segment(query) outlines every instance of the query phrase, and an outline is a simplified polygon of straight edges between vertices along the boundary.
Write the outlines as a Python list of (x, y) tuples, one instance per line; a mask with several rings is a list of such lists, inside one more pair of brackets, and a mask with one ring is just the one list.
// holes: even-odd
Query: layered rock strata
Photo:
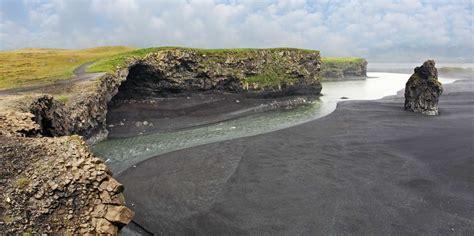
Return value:
[(122, 83), (119, 89), (119, 93), (115, 99), (119, 100), (138, 99), (158, 97), (178, 96), (188, 93), (203, 92), (207, 91), (220, 92), (243, 93), (258, 96), (269, 97), (307, 94), (318, 95), (322, 88), (319, 81), (320, 61), (319, 51), (292, 49), (242, 49), (242, 51), (216, 51), (210, 50), (204, 51), (189, 49), (171, 49), (152, 53), (142, 58), (135, 60), (128, 65), (129, 73), (127, 80)]

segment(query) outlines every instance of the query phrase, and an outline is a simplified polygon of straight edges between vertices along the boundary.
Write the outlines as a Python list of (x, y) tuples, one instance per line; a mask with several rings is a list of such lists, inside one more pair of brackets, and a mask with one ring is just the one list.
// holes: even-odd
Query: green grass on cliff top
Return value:
[[(87, 72), (112, 72), (116, 70), (117, 66), (123, 66), (127, 58), (134, 57), (143, 57), (148, 54), (168, 49), (175, 49), (190, 50), (210, 56), (217, 57), (230, 54), (239, 55), (243, 55), (260, 50), (272, 50), (276, 51), (292, 49), (307, 53), (320, 52), (313, 50), (290, 48), (269, 48), (265, 49), (245, 48), (223, 49), (207, 49), (176, 47), (158, 47), (137, 49), (128, 47), (118, 46), (107, 46), (78, 50), (30, 48), (12, 51), (6, 51), (0, 52), (0, 89), (14, 88), (49, 83), (58, 80), (70, 78), (73, 74), (73, 70), (82, 64), (92, 61), (97, 61), (88, 68)], [(347, 63), (359, 63), (364, 61), (364, 58), (348, 57), (324, 57), (322, 60), (323, 64), (331, 65), (335, 65)], [(263, 75), (255, 76), (255, 78), (248, 78), (249, 82), (256, 81), (260, 81), (275, 80), (267, 77), (274, 77), (275, 71)]]
[(360, 63), (365, 61), (365, 59), (364, 58), (352, 57), (322, 57), (322, 59), (321, 59), (323, 64), (335, 64), (352, 63)]
[(234, 54), (239, 55), (243, 54), (250, 53), (260, 50), (272, 50), (276, 51), (292, 49), (293, 50), (298, 50), (304, 52), (320, 52), (316, 50), (301, 49), (291, 48), (263, 48), (259, 49), (253, 48), (243, 48), (221, 49), (206, 49), (196, 48), (174, 47), (155, 47), (153, 48), (145, 48), (127, 52), (123, 53), (110, 57), (101, 59), (93, 64), (88, 68), (88, 72), (112, 72), (118, 67), (124, 66), (126, 59), (132, 57), (143, 57), (148, 54), (151, 53), (169, 49), (175, 49), (190, 50), (198, 53), (207, 54), (210, 56), (218, 56), (226, 54)]

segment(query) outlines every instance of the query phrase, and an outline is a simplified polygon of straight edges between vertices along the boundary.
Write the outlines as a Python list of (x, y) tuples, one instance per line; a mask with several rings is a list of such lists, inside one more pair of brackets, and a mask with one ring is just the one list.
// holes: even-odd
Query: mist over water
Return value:
[[(410, 74), (371, 72), (368, 79), (364, 80), (343, 81), (337, 82), (323, 82), (322, 96), (314, 102), (293, 109), (269, 111), (205, 126), (170, 132), (160, 133), (126, 138), (105, 140), (93, 146), (92, 151), (97, 155), (105, 160), (114, 173), (118, 173), (137, 163), (157, 155), (181, 149), (204, 144), (265, 133), (301, 124), (330, 114), (336, 108), (337, 102), (342, 101), (341, 97), (346, 97), (350, 100), (367, 100), (378, 99), (390, 95), (394, 95), (405, 86)], [(456, 79), (440, 78), (441, 83), (450, 83)]]

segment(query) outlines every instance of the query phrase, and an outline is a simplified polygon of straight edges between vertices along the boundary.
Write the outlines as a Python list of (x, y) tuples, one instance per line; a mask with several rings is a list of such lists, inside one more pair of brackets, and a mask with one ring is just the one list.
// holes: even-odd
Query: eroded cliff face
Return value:
[(257, 96), (281, 96), (305, 94), (318, 95), (322, 89), (318, 78), (320, 69), (320, 59), (319, 52), (295, 49), (258, 49), (238, 51), (202, 51), (190, 49), (170, 49), (150, 54), (143, 58), (135, 60), (129, 64), (129, 74), (126, 81), (121, 84), (116, 100), (143, 99), (157, 97), (179, 96), (190, 93), (210, 91), (217, 92), (245, 93)]
[(367, 62), (364, 58), (359, 60), (351, 61), (330, 62), (330, 61), (326, 62), (323, 60), (321, 67), (321, 76), (323, 80), (328, 81), (344, 80), (363, 79), (367, 77)]
[(269, 97), (277, 97), (293, 95), (319, 95), (322, 88), (319, 78), (320, 64), (320, 56), (318, 51), (294, 49), (265, 49), (221, 50), (202, 50), (174, 48), (152, 53), (142, 58), (130, 58), (124, 68), (119, 68), (113, 73), (107, 74), (86, 89), (79, 89), (66, 105), (57, 101), (51, 96), (41, 96), (34, 99), (22, 108), (23, 112), (34, 114), (34, 119), (40, 126), (39, 131), (40, 135), (53, 137), (74, 134), (82, 135), (90, 144), (102, 140), (107, 137), (106, 121), (107, 108), (111, 103), (124, 101), (174, 96), (185, 96), (190, 93), (203, 92), (213, 92), (242, 93), (250, 96)]
[(65, 104), (56, 100), (50, 95), (45, 95), (36, 97), (29, 102), (21, 106), (20, 110), (25, 113), (32, 113), (33, 119), (39, 126), (37, 134), (48, 137), (55, 137), (67, 135), (76, 134), (83, 136), (90, 144), (105, 139), (108, 133), (105, 127), (108, 102), (118, 93), (118, 88), (122, 81), (126, 79), (129, 70), (118, 70), (113, 74), (108, 74), (104, 76), (99, 80), (78, 89), (77, 93), (71, 94), (71, 101)]

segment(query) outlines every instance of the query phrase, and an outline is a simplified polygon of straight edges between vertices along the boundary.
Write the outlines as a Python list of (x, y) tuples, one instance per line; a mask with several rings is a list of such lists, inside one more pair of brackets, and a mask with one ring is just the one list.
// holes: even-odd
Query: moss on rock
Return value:
[(324, 80), (341, 80), (352, 79), (365, 78), (367, 71), (367, 62), (364, 58), (350, 57), (323, 57), (322, 60), (321, 71), (321, 75)]
[(321, 89), (319, 80), (320, 62), (319, 51), (286, 48), (264, 49), (202, 49), (180, 48), (163, 48), (142, 57), (133, 57), (127, 60), (121, 68), (129, 68), (129, 74), (126, 81), (122, 84), (121, 89), (129, 90), (128, 94), (140, 94), (144, 96), (164, 96), (186, 92), (197, 91), (207, 91), (212, 90), (216, 91), (243, 92), (247, 91), (259, 94), (270, 94), (274, 92), (284, 95), (290, 95), (286, 91), (302, 91), (294, 88), (304, 88), (314, 95), (318, 95)]

